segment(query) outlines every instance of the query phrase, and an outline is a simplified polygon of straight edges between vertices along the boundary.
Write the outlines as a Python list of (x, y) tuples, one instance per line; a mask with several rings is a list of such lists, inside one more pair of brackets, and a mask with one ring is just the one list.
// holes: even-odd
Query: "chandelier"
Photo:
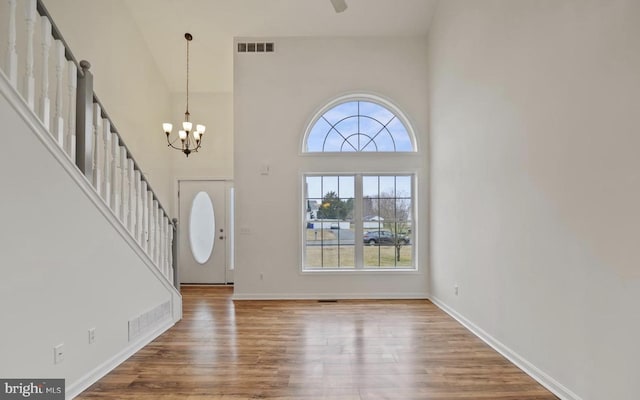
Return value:
[[(163, 129), (166, 135), (168, 146), (169, 147), (182, 151), (187, 157), (193, 152), (197, 152), (201, 146), (202, 140), (206, 127), (200, 124), (195, 125), (195, 130), (193, 130), (194, 124), (190, 121), (189, 104), (189, 43), (193, 38), (190, 33), (185, 33), (184, 36), (187, 42), (186, 51), (187, 69), (186, 78), (186, 108), (184, 121), (182, 123), (182, 129), (178, 131), (178, 137), (171, 140), (171, 132), (173, 127), (171, 123), (163, 123)], [(174, 144), (180, 139), (179, 147)]]

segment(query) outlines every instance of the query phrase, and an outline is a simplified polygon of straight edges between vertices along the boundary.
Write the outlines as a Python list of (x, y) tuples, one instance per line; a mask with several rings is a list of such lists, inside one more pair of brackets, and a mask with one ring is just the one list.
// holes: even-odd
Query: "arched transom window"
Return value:
[(334, 105), (320, 114), (311, 125), (307, 135), (304, 151), (308, 153), (327, 152), (411, 152), (415, 151), (415, 146), (412, 136), (403, 120), (402, 116), (386, 107), (379, 102), (367, 100), (347, 100)]

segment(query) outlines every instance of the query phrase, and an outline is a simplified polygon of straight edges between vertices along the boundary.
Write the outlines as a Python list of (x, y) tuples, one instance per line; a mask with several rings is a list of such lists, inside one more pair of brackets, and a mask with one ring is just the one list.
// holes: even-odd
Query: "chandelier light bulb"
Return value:
[(173, 127), (171, 123), (164, 123), (162, 124), (164, 132), (168, 134), (171, 133)]
[(191, 133), (193, 125), (192, 123), (188, 121), (184, 121), (182, 124), (184, 130)]
[(179, 133), (179, 138), (183, 141), (187, 139), (187, 132), (183, 130), (180, 130)]
[(197, 126), (196, 124), (196, 131), (198, 131), (201, 135), (205, 132), (206, 128), (205, 125), (198, 124)]
[(201, 133), (197, 130), (193, 132), (194, 139), (197, 141), (195, 142), (199, 142)]

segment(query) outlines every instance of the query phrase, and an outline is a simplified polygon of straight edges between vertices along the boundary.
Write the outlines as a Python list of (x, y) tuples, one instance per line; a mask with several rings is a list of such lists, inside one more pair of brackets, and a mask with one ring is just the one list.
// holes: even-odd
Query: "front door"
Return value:
[(228, 272), (227, 252), (230, 250), (227, 243), (228, 234), (227, 207), (227, 196), (229, 183), (225, 181), (199, 181), (179, 181), (179, 212), (178, 277), (180, 283), (223, 284), (232, 281)]

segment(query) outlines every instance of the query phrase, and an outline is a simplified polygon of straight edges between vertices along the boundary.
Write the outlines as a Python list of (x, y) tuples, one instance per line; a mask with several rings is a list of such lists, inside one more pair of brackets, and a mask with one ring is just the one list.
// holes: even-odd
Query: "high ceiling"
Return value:
[(278, 37), (345, 36), (417, 36), (426, 35), (435, 0), (346, 0), (348, 7), (343, 13), (335, 13), (330, 0), (123, 0), (131, 12), (169, 87), (172, 92), (183, 92), (185, 84), (185, 59), (186, 43), (183, 33), (190, 32), (194, 38), (190, 45), (190, 92), (231, 92), (233, 88), (233, 37), (274, 38)]

